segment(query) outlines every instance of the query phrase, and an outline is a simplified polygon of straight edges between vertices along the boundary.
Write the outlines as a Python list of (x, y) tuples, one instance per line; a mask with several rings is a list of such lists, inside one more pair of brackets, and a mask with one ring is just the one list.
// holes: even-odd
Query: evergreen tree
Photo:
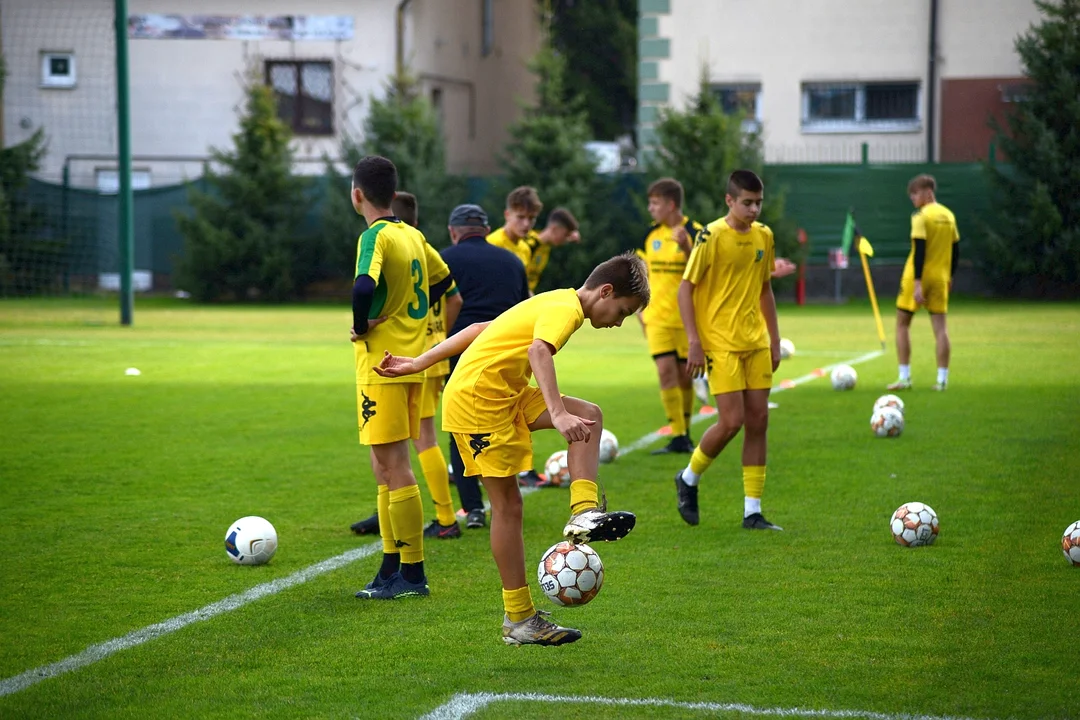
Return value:
[[(61, 265), (65, 244), (63, 240), (50, 239), (44, 236), (45, 218), (41, 212), (27, 203), (24, 196), (30, 174), (38, 170), (46, 151), (46, 142), (43, 128), (38, 128), (30, 137), (21, 143), (0, 150), (0, 295), (22, 295), (38, 293), (57, 283), (56, 271)], [(6, 65), (0, 56), (0, 97), (2, 97), (6, 78)]]
[(300, 233), (308, 201), (308, 182), (292, 173), (293, 158), (290, 129), (279, 119), (271, 89), (255, 81), (248, 87), (245, 108), (231, 151), (211, 150), (212, 162), (225, 168), (220, 173), (207, 166), (203, 184), (209, 192), (194, 188), (189, 192), (193, 214), (177, 216), (178, 226), (185, 240), (185, 251), (179, 266), (179, 284), (197, 300), (206, 301), (262, 299), (280, 301), (301, 296), (309, 283), (315, 280), (321, 248)]
[(794, 259), (800, 251), (795, 235), (794, 223), (784, 217), (785, 189), (774, 184), (765, 168), (760, 132), (743, 130), (743, 115), (726, 113), (710, 90), (704, 73), (697, 94), (684, 109), (662, 108), (656, 125), (657, 149), (646, 158), (646, 172), (650, 181), (660, 177), (673, 177), (682, 183), (685, 192), (684, 207), (686, 214), (704, 225), (726, 214), (728, 210), (725, 201), (727, 177), (736, 169), (749, 169), (761, 176), (765, 185), (764, 201), (760, 221), (772, 228), (776, 241), (776, 254)]
[(1007, 129), (994, 122), (998, 144), (1004, 151), (1011, 166), (1003, 168), (988, 164), (998, 212), (995, 224), (986, 228), (986, 244), (980, 250), (980, 265), (997, 290), (1002, 292), (1038, 295), (1074, 295), (1080, 293), (1080, 105), (1080, 0), (1061, 0), (1057, 2), (1035, 0), (1045, 18), (1018, 38), (1015, 45), (1027, 77), (1031, 80), (1030, 90), (1007, 117)]

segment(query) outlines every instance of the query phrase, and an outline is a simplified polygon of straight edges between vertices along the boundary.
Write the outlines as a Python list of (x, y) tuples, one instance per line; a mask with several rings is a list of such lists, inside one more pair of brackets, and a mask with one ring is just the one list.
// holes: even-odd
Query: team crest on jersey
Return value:
[(755, 258), (755, 262), (758, 262), (762, 260), (764, 252), (762, 249), (758, 249), (756, 252)]
[(658, 239), (657, 239), (652, 242), (653, 249), (654, 251), (658, 251), (660, 250), (662, 245), (662, 241)]

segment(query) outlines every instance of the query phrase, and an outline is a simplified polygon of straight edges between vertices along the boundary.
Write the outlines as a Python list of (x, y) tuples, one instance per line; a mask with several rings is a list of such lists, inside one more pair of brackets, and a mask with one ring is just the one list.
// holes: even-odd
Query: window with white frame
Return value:
[(750, 83), (729, 83), (727, 84), (711, 84), (711, 91), (725, 113), (732, 114), (739, 113), (743, 115), (742, 129), (746, 132), (757, 132), (761, 130), (762, 117), (761, 112), (761, 85)]
[(892, 81), (861, 83), (804, 83), (802, 91), (802, 131), (807, 132), (902, 132), (920, 130), (919, 103), (919, 82)]

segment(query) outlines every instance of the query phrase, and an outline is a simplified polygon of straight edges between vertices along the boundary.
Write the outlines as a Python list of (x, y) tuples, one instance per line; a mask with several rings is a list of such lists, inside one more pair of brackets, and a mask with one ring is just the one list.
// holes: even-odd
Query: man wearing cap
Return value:
[[(441, 255), (450, 269), (459, 289), (463, 304), (455, 322), (447, 336), (451, 336), (474, 323), (491, 321), (505, 311), (529, 297), (528, 282), (524, 265), (513, 253), (489, 243), (486, 238), (490, 231), (487, 216), (482, 208), (472, 203), (454, 207), (447, 226), (453, 245), (441, 251)], [(467, 512), (466, 528), (484, 528), (486, 520), (478, 477), (465, 477), (463, 463), (457, 446), (451, 438), (450, 455), (462, 508)], [(459, 356), (450, 357), (450, 371), (452, 375)]]

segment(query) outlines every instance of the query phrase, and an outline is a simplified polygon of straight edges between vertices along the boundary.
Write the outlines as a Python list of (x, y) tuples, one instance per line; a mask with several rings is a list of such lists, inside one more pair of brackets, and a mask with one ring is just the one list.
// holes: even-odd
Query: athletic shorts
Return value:
[(445, 378), (443, 375), (436, 377), (428, 377), (424, 380), (420, 412), (420, 419), (426, 419), (435, 417)]
[(534, 467), (530, 426), (547, 408), (542, 393), (538, 388), (528, 386), (520, 395), (509, 423), (496, 431), (479, 433), (451, 432), (461, 454), (466, 476), (501, 477), (510, 477)]
[(738, 352), (716, 351), (706, 352), (706, 367), (710, 394), (715, 395), (746, 390), (771, 389), (773, 377), (771, 355), (769, 348)]
[(666, 327), (646, 324), (645, 329), (649, 352), (653, 358), (665, 355), (675, 354), (680, 361), (685, 361), (688, 356), (688, 339), (684, 327)]
[[(947, 314), (949, 291), (949, 282), (945, 280), (936, 280), (923, 278), (922, 287), (925, 302), (921, 305), (933, 314)], [(914, 300), (914, 279), (906, 276), (901, 279), (900, 288), (896, 304), (897, 308), (914, 314), (920, 306)]]
[(402, 440), (419, 438), (420, 412), (424, 382), (365, 385), (357, 385), (357, 400), (360, 444), (368, 446), (387, 444)]

